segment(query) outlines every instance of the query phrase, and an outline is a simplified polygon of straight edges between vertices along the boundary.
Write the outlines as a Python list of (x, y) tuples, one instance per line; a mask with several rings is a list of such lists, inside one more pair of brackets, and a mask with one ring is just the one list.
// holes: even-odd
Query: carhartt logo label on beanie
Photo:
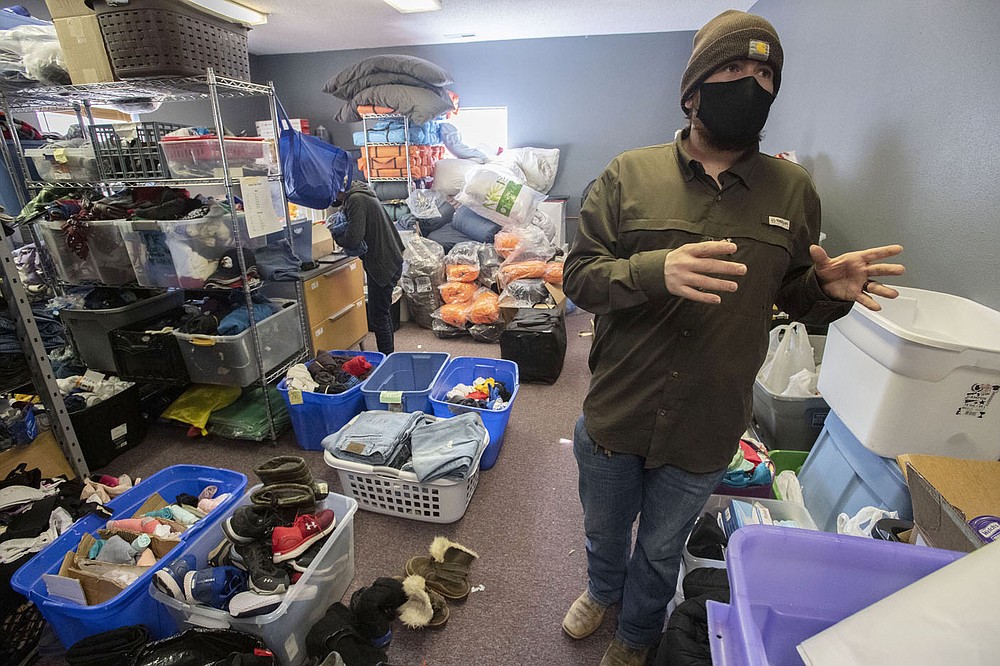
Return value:
[(763, 61), (767, 61), (770, 53), (770, 46), (767, 42), (756, 40), (750, 40), (749, 47), (748, 58), (751, 59)]
[(692, 53), (681, 80), (681, 105), (683, 110), (685, 102), (712, 73), (727, 63), (737, 60), (749, 59), (768, 62), (773, 70), (774, 93), (776, 94), (780, 85), (783, 60), (783, 51), (775, 29), (768, 21), (758, 16), (735, 10), (727, 10), (707, 23), (695, 34)]

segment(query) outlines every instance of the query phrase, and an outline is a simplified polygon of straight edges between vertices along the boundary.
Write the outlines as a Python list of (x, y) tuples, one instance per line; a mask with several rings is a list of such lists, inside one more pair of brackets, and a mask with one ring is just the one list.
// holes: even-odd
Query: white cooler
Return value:
[(818, 384), (819, 392), (856, 438), (866, 447), (886, 458), (908, 453), (988, 460), (1000, 459), (1000, 312), (957, 296), (913, 288), (895, 287), (901, 295), (896, 300), (877, 298), (883, 309), (875, 313), (856, 304), (848, 315), (830, 325)]

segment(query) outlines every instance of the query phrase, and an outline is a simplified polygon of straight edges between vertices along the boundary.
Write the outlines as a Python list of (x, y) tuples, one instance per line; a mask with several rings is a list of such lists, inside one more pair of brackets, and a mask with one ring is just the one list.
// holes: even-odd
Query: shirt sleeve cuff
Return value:
[(650, 301), (666, 299), (669, 295), (664, 278), (664, 265), (665, 259), (670, 250), (664, 249), (637, 253), (630, 258), (632, 275), (635, 283), (646, 295)]

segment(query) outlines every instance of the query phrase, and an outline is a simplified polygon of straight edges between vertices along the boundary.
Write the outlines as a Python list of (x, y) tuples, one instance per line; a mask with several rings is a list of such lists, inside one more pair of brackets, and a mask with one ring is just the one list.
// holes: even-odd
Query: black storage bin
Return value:
[(188, 370), (177, 339), (171, 332), (147, 332), (160, 331), (167, 326), (176, 326), (184, 315), (183, 309), (176, 309), (163, 315), (121, 328), (110, 331), (109, 336), (117, 372), (121, 378), (131, 381), (144, 381), (160, 383), (189, 383)]
[(140, 385), (134, 385), (101, 403), (69, 415), (87, 464), (92, 471), (107, 465), (123, 452), (139, 445), (147, 433), (147, 426), (140, 409)]
[(541, 383), (552, 384), (556, 382), (562, 371), (567, 345), (567, 336), (564, 317), (562, 310), (520, 309), (517, 314), (506, 326), (500, 337), (501, 358), (518, 363), (520, 383)]

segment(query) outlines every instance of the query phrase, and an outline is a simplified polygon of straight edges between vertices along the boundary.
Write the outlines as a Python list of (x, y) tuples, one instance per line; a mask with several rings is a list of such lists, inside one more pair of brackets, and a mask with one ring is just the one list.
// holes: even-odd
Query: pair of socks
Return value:
[(149, 548), (151, 541), (147, 534), (141, 534), (134, 541), (130, 543), (118, 535), (113, 535), (109, 539), (96, 541), (89, 554), (90, 558), (97, 561), (115, 564), (125, 564), (143, 566), (151, 566), (156, 563), (156, 557)]

